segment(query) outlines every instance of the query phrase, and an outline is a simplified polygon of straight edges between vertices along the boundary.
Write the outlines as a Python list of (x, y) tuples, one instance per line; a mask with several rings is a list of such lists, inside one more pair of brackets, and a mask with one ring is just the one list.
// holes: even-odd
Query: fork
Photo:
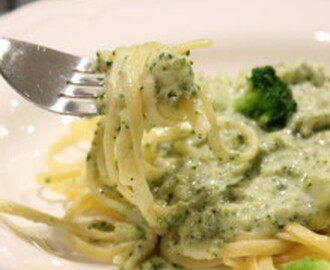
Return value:
[(8, 83), (20, 94), (26, 99), (43, 108), (55, 113), (79, 116), (97, 115), (99, 111), (98, 98), (103, 92), (103, 81), (104, 75), (94, 71), (94, 62), (88, 58), (80, 57), (54, 50), (49, 48), (34, 44), (4, 37), (0, 39), (0, 72)]

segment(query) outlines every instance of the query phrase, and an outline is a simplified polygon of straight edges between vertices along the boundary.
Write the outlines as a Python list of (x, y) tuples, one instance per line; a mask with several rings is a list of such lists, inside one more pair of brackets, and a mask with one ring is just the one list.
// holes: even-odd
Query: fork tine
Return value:
[(94, 63), (90, 59), (86, 58), (81, 58), (81, 60), (77, 65), (75, 68), (75, 71), (87, 73), (91, 73), (95, 72)]
[(102, 86), (103, 84), (102, 80), (105, 77), (100, 74), (88, 74), (76, 73), (69, 79), (68, 83), (80, 85), (95, 86)]
[(61, 95), (69, 97), (82, 98), (96, 98), (101, 95), (104, 91), (102, 87), (98, 86), (85, 86), (70, 84), (68, 84), (65, 88), (61, 90)]
[(52, 106), (45, 108), (53, 112), (70, 115), (79, 116), (88, 116), (97, 115), (99, 111), (99, 107), (96, 101), (92, 99), (83, 99), (64, 97), (59, 97), (56, 101)]

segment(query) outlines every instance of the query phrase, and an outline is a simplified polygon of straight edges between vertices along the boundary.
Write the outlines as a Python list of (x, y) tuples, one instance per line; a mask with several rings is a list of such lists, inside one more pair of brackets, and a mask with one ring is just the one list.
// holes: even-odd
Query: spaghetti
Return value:
[[(330, 260), (330, 239), (327, 235), (330, 223), (326, 208), (330, 201), (319, 192), (329, 190), (330, 181), (326, 174), (330, 139), (326, 117), (330, 112), (330, 105), (326, 104), (310, 115), (303, 102), (299, 103), (299, 111), (285, 130), (267, 133), (256, 126), (253, 121), (233, 112), (230, 101), (240, 94), (242, 84), (221, 76), (212, 81), (200, 76), (194, 76), (191, 61), (188, 57), (190, 49), (207, 46), (209, 42), (203, 40), (175, 46), (168, 46), (153, 42), (130, 47), (119, 47), (114, 52), (104, 51), (98, 54), (98, 70), (105, 73), (105, 95), (100, 101), (105, 113), (93, 119), (75, 121), (64, 137), (50, 147), (48, 158), (49, 172), (38, 175), (38, 180), (43, 184), (67, 197), (70, 202), (65, 217), (59, 218), (4, 200), (0, 200), (0, 212), (18, 216), (38, 222), (61, 228), (75, 249), (91, 258), (119, 265), (125, 270), (138, 269), (221, 269), (225, 266), (233, 269), (256, 270), (283, 268), (287, 263), (306, 257)], [(56, 158), (63, 150), (76, 145), (82, 141), (92, 142), (85, 160), (65, 164)], [(299, 82), (296, 77), (293, 88), (302, 85), (302, 89), (292, 89), (298, 101), (303, 100), (300, 96), (316, 89), (309, 81), (308, 76), (304, 76)], [(281, 76), (289, 83), (295, 68), (299, 72), (299, 64), (288, 71), (280, 67)], [(324, 92), (330, 91), (329, 83), (325, 81), (317, 86), (323, 86)], [(319, 156), (320, 149), (326, 149), (323, 156)], [(314, 134), (315, 129), (323, 131)], [(315, 70), (308, 66), (313, 74)]]

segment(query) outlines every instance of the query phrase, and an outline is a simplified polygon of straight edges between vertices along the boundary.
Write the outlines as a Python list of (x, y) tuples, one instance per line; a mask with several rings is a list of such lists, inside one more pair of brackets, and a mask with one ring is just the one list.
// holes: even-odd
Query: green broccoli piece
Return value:
[(287, 264), (284, 266), (283, 270), (329, 270), (330, 268), (330, 263), (324, 260), (319, 260), (306, 257), (298, 261)]
[(187, 55), (182, 55), (171, 52), (171, 51), (164, 50), (159, 52), (153, 58), (151, 65), (150, 70), (155, 82), (155, 87), (156, 95), (157, 99), (173, 105), (177, 103), (183, 97), (188, 99), (196, 94), (197, 87), (194, 80), (194, 74), (192, 68), (192, 63), (189, 59)]
[(234, 105), (234, 110), (256, 121), (260, 127), (266, 130), (271, 130), (283, 128), (292, 115), (297, 111), (297, 104), (293, 97), (291, 90), (288, 85), (277, 76), (275, 70), (272, 66), (256, 67), (252, 71), (252, 76), (247, 79), (248, 85), (248, 89), (242, 96), (235, 100)]
[(157, 255), (150, 258), (139, 266), (137, 269), (138, 270), (182, 270), (184, 269), (180, 266), (167, 261), (163, 258)]

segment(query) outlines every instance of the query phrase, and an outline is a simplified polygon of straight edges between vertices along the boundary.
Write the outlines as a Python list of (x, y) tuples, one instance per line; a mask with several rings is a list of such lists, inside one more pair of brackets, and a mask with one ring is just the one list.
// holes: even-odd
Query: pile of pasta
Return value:
[[(207, 137), (208, 143), (214, 152), (224, 161), (229, 160), (234, 155), (242, 166), (258, 154), (258, 140), (254, 131), (242, 122), (226, 122), (226, 127), (239, 131), (244, 138), (246, 146), (238, 155), (236, 149), (229, 149), (219, 138), (219, 133), (223, 127), (223, 120), (216, 115), (213, 109), (211, 100), (197, 86), (191, 91), (167, 100), (157, 98), (155, 80), (150, 71), (154, 57), (164, 51), (170, 54), (185, 54), (192, 49), (209, 45), (208, 41), (201, 40), (176, 46), (168, 46), (155, 42), (129, 47), (120, 47), (112, 52), (102, 52), (99, 70), (106, 73), (104, 84), (105, 94), (100, 103), (104, 108), (104, 114), (91, 119), (79, 120), (73, 122), (65, 135), (50, 147), (47, 159), (49, 171), (38, 175), (38, 181), (49, 188), (65, 196), (70, 203), (64, 216), (60, 218), (11, 202), (0, 200), (0, 211), (52, 226), (59, 227), (76, 250), (93, 259), (120, 265), (126, 270), (138, 269), (145, 260), (156, 255), (165, 259), (173, 269), (220, 269), (225, 266), (238, 270), (260, 270), (280, 268), (287, 263), (304, 257), (321, 258), (330, 260), (330, 239), (326, 232), (316, 233), (301, 225), (293, 223), (288, 225), (280, 232), (272, 236), (261, 236), (250, 233), (242, 233), (231, 242), (223, 245), (221, 255), (214, 259), (199, 260), (177, 254), (171, 247), (172, 235), (168, 233), (162, 219), (182, 206), (180, 202), (173, 205), (166, 206), (157, 204), (150, 189), (150, 183), (166, 173), (166, 164), (162, 167), (155, 163), (157, 145), (161, 142), (169, 142), (189, 135), (192, 131)], [(81, 159), (73, 163), (65, 163), (58, 159), (59, 154), (70, 148), (78, 147), (81, 142), (90, 142), (90, 148), (86, 157), (83, 153)], [(181, 146), (182, 154), (193, 150), (188, 144)], [(238, 166), (238, 170), (245, 169)]]

